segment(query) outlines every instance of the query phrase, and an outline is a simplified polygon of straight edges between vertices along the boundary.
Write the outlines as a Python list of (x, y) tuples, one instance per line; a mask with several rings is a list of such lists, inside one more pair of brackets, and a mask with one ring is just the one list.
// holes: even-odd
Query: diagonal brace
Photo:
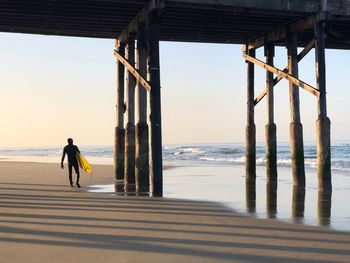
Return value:
[(151, 91), (151, 87), (148, 81), (143, 78), (138, 70), (129, 63), (117, 50), (114, 50), (113, 52), (115, 57), (117, 58), (119, 62), (123, 64), (126, 68), (135, 78), (137, 82), (138, 82), (149, 92)]
[[(308, 43), (302, 51), (298, 54), (297, 59), (299, 63), (312, 49), (315, 45), (315, 42), (317, 42), (313, 39)], [(254, 106), (255, 106), (266, 96), (267, 92), (267, 85), (264, 90), (260, 93), (254, 101)], [(274, 86), (278, 84), (283, 78), (284, 77), (278, 76), (273, 80), (273, 84)], [(288, 71), (288, 67), (284, 67), (283, 72), (287, 73)]]
[(243, 57), (248, 61), (267, 70), (275, 74), (280, 77), (284, 78), (290, 81), (294, 84), (304, 89), (317, 97), (319, 97), (320, 93), (319, 90), (308, 84), (281, 70), (275, 67), (269, 65), (260, 60), (257, 59), (246, 54), (243, 54)]

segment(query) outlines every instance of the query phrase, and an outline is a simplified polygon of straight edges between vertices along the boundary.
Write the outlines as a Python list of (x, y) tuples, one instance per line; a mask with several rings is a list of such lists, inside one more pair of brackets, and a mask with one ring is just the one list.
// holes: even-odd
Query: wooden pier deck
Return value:
[[(137, 197), (118, 197), (105, 194), (89, 193), (83, 190), (75, 192), (65, 185), (66, 179), (54, 164), (32, 164), (0, 163), (2, 174), (0, 178), (0, 262), (85, 262), (161, 262), (321, 262), (350, 262), (350, 233), (335, 232), (325, 228), (283, 223), (278, 221), (250, 218), (214, 203), (159, 198)], [(112, 167), (101, 167), (94, 167), (96, 174), (95, 182), (100, 183), (107, 178), (105, 172), (113, 173)], [(82, 185), (89, 181), (88, 177), (83, 177)]]
[[(164, 11), (162, 15), (160, 37), (161, 41), (203, 42), (212, 43), (225, 43), (244, 44), (251, 38), (277, 28), (283, 25), (321, 11), (322, 0), (218, 0), (150, 0), (150, 7), (161, 6)], [(0, 32), (8, 32), (68, 36), (84, 37), (107, 38), (115, 39), (123, 32), (138, 13), (141, 22), (143, 8), (146, 1), (142, 0), (73, 0), (35, 0), (31, 1), (21, 0), (0, 0)], [(327, 8), (331, 14), (332, 20), (327, 41), (327, 47), (348, 49), (350, 45), (350, 2), (342, 0), (328, 0)], [(300, 46), (305, 44), (314, 36), (311, 29), (299, 36)]]

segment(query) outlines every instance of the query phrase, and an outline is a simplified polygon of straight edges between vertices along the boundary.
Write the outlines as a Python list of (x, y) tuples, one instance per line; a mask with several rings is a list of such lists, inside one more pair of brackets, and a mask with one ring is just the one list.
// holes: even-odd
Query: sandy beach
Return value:
[[(83, 175), (81, 183), (83, 187), (79, 190), (69, 188), (66, 174), (55, 164), (1, 162), (0, 195), (1, 208), (0, 217), (0, 238), (1, 262), (165, 262), (237, 262), (282, 262), (350, 262), (350, 234), (325, 228), (283, 223), (275, 220), (249, 217), (216, 203), (185, 200), (169, 198), (129, 197), (87, 192), (86, 186), (90, 183), (90, 177)], [(94, 166), (93, 184), (111, 183), (112, 166)]]

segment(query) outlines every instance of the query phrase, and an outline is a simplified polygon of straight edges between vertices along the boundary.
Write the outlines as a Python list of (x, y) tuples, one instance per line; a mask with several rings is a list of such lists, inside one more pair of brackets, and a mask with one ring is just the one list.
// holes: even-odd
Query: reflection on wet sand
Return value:
[(255, 213), (256, 211), (256, 184), (255, 179), (252, 179), (247, 177), (246, 182), (246, 208), (248, 213)]
[(305, 203), (305, 195), (306, 191), (305, 190), (305, 186), (294, 185), (293, 187), (292, 206), (292, 216), (294, 220), (295, 223), (303, 223), (304, 219)]
[(318, 221), (319, 225), (325, 226), (329, 226), (330, 225), (331, 209), (332, 195), (332, 191), (319, 191), (318, 194)]
[[(304, 185), (293, 185), (292, 200), (292, 218), (294, 223), (305, 223), (305, 208), (306, 190)], [(332, 191), (318, 191), (318, 202), (317, 206), (318, 210), (318, 225), (325, 226), (330, 226), (331, 209), (331, 205)], [(267, 217), (272, 219), (277, 218), (278, 213), (277, 208), (277, 182), (267, 180), (266, 187), (266, 213)], [(245, 189), (246, 195), (246, 211), (251, 214), (257, 214), (256, 199), (256, 182), (255, 178), (251, 178), (247, 177), (245, 181), (246, 185)]]
[(117, 180), (115, 183), (115, 193), (123, 193), (125, 192), (124, 185), (124, 180)]
[(126, 184), (125, 185), (124, 180), (117, 180), (114, 185), (114, 190), (117, 195), (130, 196), (150, 196), (150, 193), (145, 191), (141, 192), (142, 191), (137, 192), (136, 189), (136, 185), (134, 184)]
[(136, 187), (135, 184), (125, 184), (125, 191), (128, 193), (134, 193), (135, 195), (136, 191)]
[(268, 182), (266, 186), (266, 202), (267, 214), (269, 218), (276, 218), (277, 212), (277, 182)]

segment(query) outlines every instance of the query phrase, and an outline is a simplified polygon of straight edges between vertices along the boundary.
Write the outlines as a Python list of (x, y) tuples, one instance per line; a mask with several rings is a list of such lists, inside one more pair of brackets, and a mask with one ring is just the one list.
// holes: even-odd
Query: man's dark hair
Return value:
[(72, 138), (68, 138), (67, 140), (68, 144), (72, 145), (73, 143), (73, 139)]

